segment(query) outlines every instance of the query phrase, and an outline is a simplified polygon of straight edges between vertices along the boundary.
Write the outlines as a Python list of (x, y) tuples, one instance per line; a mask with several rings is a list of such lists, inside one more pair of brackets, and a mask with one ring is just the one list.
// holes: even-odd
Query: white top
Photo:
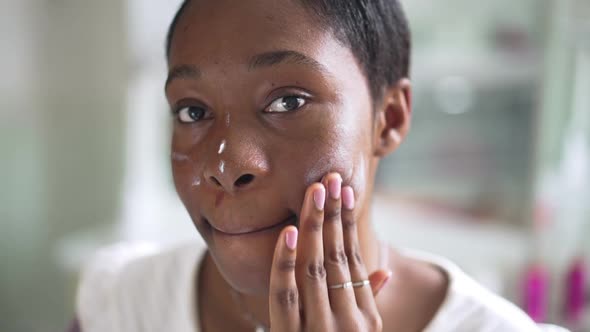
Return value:
[[(195, 286), (199, 268), (207, 248), (198, 242), (167, 249), (156, 249), (152, 247), (126, 244), (121, 244), (101, 250), (83, 272), (78, 291), (77, 306), (77, 315), (83, 332), (134, 332), (158, 331), (199, 332), (199, 324)], [(504, 332), (521, 331), (532, 332), (541, 330), (529, 317), (514, 305), (485, 289), (469, 277), (450, 261), (434, 255), (411, 250), (400, 250), (401, 254), (425, 261), (435, 265), (447, 272), (450, 283), (446, 299), (424, 332), (476, 332), (499, 331)]]

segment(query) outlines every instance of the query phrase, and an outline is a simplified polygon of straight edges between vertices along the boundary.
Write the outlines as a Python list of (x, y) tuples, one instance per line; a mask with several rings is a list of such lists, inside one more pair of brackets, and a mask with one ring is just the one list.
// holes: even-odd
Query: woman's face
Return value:
[(238, 291), (251, 294), (266, 292), (274, 247), (280, 230), (287, 224), (296, 224), (306, 187), (330, 172), (341, 173), (344, 184), (351, 184), (360, 206), (365, 203), (372, 184), (372, 104), (367, 82), (349, 49), (340, 44), (329, 31), (316, 23), (296, 1), (279, 0), (226, 1), (194, 1), (186, 10), (175, 31), (169, 62), (170, 75), (166, 87), (167, 98), (173, 110), (179, 113), (175, 116), (172, 143), (172, 167), (175, 186), (195, 225), (208, 245), (211, 254), (224, 278)]

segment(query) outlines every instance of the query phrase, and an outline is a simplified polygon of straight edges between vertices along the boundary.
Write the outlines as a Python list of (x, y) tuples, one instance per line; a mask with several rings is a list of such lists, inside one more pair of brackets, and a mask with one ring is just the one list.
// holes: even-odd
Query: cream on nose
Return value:
[(217, 127), (219, 136), (215, 135), (219, 138), (207, 152), (210, 153), (204, 172), (203, 181), (228, 193), (246, 189), (252, 187), (263, 178), (269, 171), (269, 163), (264, 149), (256, 130), (249, 127), (242, 128), (250, 131), (239, 130), (235, 126), (229, 131), (230, 117), (229, 113), (226, 113), (220, 127)]
[(222, 140), (218, 149), (218, 154), (222, 154), (225, 149), (226, 145), (226, 140)]

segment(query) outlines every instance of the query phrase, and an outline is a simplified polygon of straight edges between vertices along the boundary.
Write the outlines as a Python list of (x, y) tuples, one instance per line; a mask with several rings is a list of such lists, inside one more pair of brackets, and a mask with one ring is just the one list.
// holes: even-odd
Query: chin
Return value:
[(267, 232), (260, 234), (252, 234), (248, 236), (231, 236), (213, 235), (209, 248), (213, 259), (219, 271), (229, 285), (237, 291), (244, 294), (267, 296), (270, 282), (270, 274), (276, 242), (281, 230), (281, 228), (273, 231)]

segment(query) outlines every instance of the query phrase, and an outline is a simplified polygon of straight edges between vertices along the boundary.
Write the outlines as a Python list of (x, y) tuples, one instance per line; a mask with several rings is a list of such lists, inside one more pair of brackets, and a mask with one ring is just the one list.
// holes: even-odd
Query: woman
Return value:
[(394, 250), (383, 245), (371, 227), (369, 209), (375, 174), (380, 159), (396, 150), (408, 133), (411, 116), (411, 86), (409, 81), (410, 33), (398, 1), (278, 0), (219, 1), (195, 0), (184, 3), (171, 26), (167, 48), (169, 76), (164, 88), (175, 120), (172, 138), (172, 165), (175, 187), (207, 248), (192, 245), (146, 254), (133, 254), (117, 249), (101, 254), (84, 275), (79, 289), (78, 320), (82, 331), (252, 331), (256, 330), (297, 331), (536, 331), (536, 325), (514, 306), (483, 289), (447, 260), (423, 253)]

